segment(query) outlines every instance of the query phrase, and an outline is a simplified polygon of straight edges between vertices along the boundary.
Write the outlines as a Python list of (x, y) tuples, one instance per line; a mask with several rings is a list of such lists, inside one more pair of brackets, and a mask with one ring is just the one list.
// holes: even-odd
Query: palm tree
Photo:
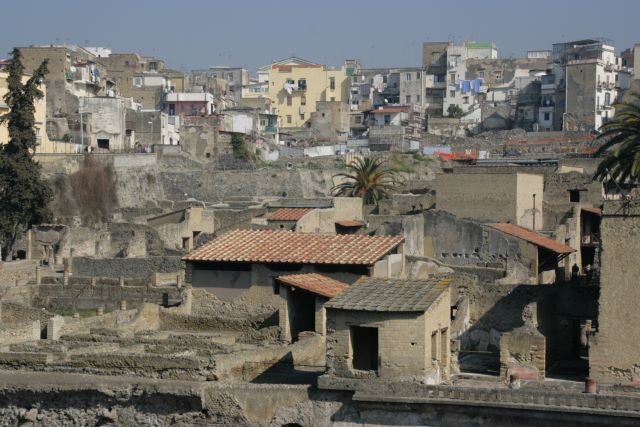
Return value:
[(600, 132), (596, 140), (604, 142), (602, 146), (596, 151), (595, 156), (607, 155), (599, 164), (593, 179), (606, 180), (610, 179), (620, 183), (639, 181), (640, 175), (640, 102), (640, 93), (629, 93), (637, 101), (620, 103), (615, 105), (615, 115), (613, 119), (601, 127)]
[(385, 160), (378, 157), (365, 156), (367, 157), (358, 157), (352, 162), (347, 165), (348, 173), (341, 173), (334, 175), (334, 178), (339, 177), (344, 178), (345, 181), (335, 185), (332, 189), (333, 196), (361, 197), (365, 204), (377, 204), (381, 199), (388, 198), (391, 191), (397, 186), (399, 182), (397, 173), (394, 169), (387, 167)]

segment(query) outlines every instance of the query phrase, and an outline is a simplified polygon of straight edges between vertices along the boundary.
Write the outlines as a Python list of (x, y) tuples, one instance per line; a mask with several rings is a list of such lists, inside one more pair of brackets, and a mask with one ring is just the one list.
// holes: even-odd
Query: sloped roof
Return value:
[(332, 298), (348, 288), (347, 284), (323, 275), (314, 273), (309, 274), (303, 274), (280, 276), (277, 279), (278, 281), (291, 286), (302, 289), (327, 298)]
[(210, 261), (280, 263), (322, 264), (371, 265), (392, 251), (405, 240), (400, 236), (333, 235), (300, 233), (289, 231), (261, 230), (248, 230), (244, 229), (227, 232), (185, 256), (182, 260), (189, 261)]
[(598, 216), (602, 216), (602, 209), (593, 207), (582, 207), (581, 210), (587, 212), (594, 214)]
[(450, 278), (434, 278), (422, 280), (388, 279), (363, 277), (327, 303), (325, 307), (335, 309), (359, 311), (392, 312), (422, 312), (427, 310), (449, 286)]
[(268, 217), (267, 221), (297, 221), (301, 219), (305, 215), (313, 209), (311, 208), (280, 208), (275, 211)]
[(559, 243), (552, 239), (526, 228), (510, 223), (496, 223), (492, 224), (488, 224), (488, 226), (502, 232), (524, 240), (537, 246), (542, 247), (558, 254), (566, 254), (575, 252), (575, 249), (565, 244)]

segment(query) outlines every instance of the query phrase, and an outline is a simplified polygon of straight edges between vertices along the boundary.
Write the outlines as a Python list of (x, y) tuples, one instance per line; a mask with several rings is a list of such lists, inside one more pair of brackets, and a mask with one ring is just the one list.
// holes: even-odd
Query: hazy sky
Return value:
[(535, 0), (456, 0), (318, 0), (314, 1), (202, 0), (109, 0), (105, 1), (47, 0), (4, 1), (0, 9), (0, 58), (5, 57), (12, 47), (39, 44), (62, 43), (109, 47), (118, 52), (136, 52), (163, 58), (170, 68), (187, 69), (226, 64), (246, 66), (253, 73), (257, 67), (293, 55), (329, 65), (340, 65), (345, 58), (358, 58), (365, 67), (392, 66), (417, 66), (421, 64), (421, 46), (424, 41), (495, 41), (501, 57), (524, 55), (527, 50), (551, 49), (551, 43), (600, 36), (612, 40), (618, 52), (640, 41), (637, 24), (640, 13), (640, 0)]

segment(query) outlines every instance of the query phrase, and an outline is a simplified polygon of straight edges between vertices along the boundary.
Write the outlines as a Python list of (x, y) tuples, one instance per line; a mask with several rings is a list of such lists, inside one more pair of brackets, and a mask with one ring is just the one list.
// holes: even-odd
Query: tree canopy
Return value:
[(339, 177), (345, 180), (332, 188), (332, 192), (333, 196), (361, 197), (365, 204), (376, 204), (381, 200), (389, 197), (390, 193), (399, 183), (398, 174), (393, 168), (388, 167), (385, 160), (378, 157), (366, 156), (368, 157), (358, 157), (346, 166), (349, 172), (336, 174), (334, 178)]
[(2, 242), (2, 252), (6, 260), (11, 258), (14, 245), (19, 235), (32, 225), (51, 220), (51, 214), (47, 207), (48, 203), (51, 198), (51, 190), (42, 180), (40, 174), (40, 166), (34, 161), (33, 156), (37, 141), (35, 127), (35, 101), (44, 97), (43, 93), (39, 88), (47, 72), (47, 62), (45, 61), (34, 71), (32, 76), (24, 82), (25, 71), (22, 62), (22, 57), (18, 49), (14, 49), (8, 65), (8, 92), (4, 95), (4, 100), (10, 111), (0, 118), (1, 123), (6, 123), (9, 135), (9, 142), (0, 145), (0, 242)]
[(638, 182), (640, 177), (640, 93), (629, 93), (631, 100), (626, 102), (615, 104), (615, 115), (613, 119), (602, 126), (596, 140), (604, 142), (597, 151), (594, 156), (606, 156), (599, 164), (594, 179), (605, 180), (611, 179), (619, 183), (632, 182)]

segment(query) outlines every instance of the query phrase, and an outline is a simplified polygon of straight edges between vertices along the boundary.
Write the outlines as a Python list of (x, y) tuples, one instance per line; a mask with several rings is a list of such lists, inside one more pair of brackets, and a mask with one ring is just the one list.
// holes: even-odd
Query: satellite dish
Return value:
[(71, 73), (76, 72), (76, 68), (75, 66), (71, 66), (70, 69), (70, 71), (73, 72)]

